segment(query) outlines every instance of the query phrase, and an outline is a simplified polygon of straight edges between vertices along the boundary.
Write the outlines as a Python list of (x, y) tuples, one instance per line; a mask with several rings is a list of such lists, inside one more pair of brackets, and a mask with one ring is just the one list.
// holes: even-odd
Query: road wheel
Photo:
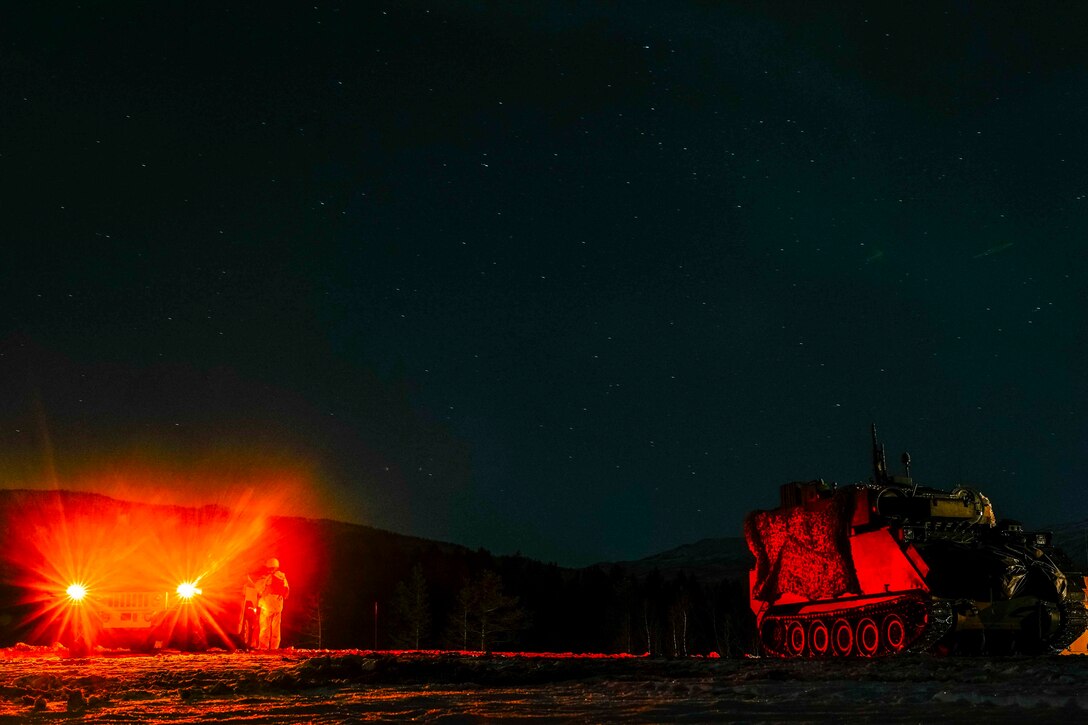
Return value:
[(240, 631), (237, 637), (241, 640), (238, 643), (238, 649), (248, 649), (249, 643), (251, 641), (252, 629), (252, 625), (247, 617), (243, 617)]
[(804, 626), (800, 622), (792, 621), (787, 624), (786, 644), (788, 653), (793, 657), (801, 656), (805, 652), (806, 638), (806, 634)]
[(852, 627), (848, 621), (844, 619), (838, 619), (833, 623), (831, 634), (832, 644), (835, 654), (842, 656), (849, 656), (853, 654), (854, 642), (854, 632)]
[(883, 621), (881, 629), (883, 641), (888, 651), (892, 653), (898, 653), (903, 651), (906, 647), (907, 637), (905, 625), (900, 615), (893, 613), (887, 615)]
[(831, 640), (829, 631), (827, 625), (823, 620), (817, 619), (810, 624), (808, 635), (809, 645), (813, 654), (821, 657), (827, 655), (831, 648)]
[(878, 652), (880, 643), (880, 632), (874, 620), (867, 617), (860, 620), (857, 625), (855, 633), (858, 654), (869, 658)]

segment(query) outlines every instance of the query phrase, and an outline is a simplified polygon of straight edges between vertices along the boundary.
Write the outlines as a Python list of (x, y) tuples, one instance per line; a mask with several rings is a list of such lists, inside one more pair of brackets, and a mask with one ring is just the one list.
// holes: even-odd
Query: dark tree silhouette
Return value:
[(496, 644), (510, 642), (517, 632), (528, 625), (528, 617), (520, 606), (518, 597), (503, 594), (503, 583), (499, 574), (489, 568), (463, 587), (458, 595), (455, 608), (451, 615), (450, 628), (452, 639), (464, 649), (474, 647), (481, 651), (491, 651)]
[[(432, 625), (448, 622), (441, 644), (457, 649), (486, 650), (510, 644), (531, 651), (611, 652), (668, 657), (711, 653), (733, 658), (755, 650), (757, 641), (746, 576), (723, 577), (675, 570), (641, 570), (618, 564), (572, 569), (519, 556), (504, 556), (347, 523), (274, 516), (257, 551), (240, 556), (239, 560), (264, 560), (270, 541), (292, 555), (290, 573), (293, 595), (284, 619), (284, 640), (299, 647), (362, 648), (376, 646), (376, 637), (398, 647), (431, 647), (439, 644)], [(74, 492), (0, 491), (0, 550), (24, 551), (28, 540), (20, 524), (29, 505), (62, 512), (100, 509), (111, 515), (145, 505)], [(26, 602), (24, 582), (33, 575), (28, 558), (9, 557), (0, 563), (0, 647), (43, 636), (33, 630), (35, 605)], [(382, 606), (377, 634), (372, 616), (375, 601)], [(231, 597), (235, 594), (235, 578), (225, 577)], [(231, 610), (229, 626), (234, 626), (237, 610)], [(185, 515), (199, 517), (203, 513), (190, 509)], [(172, 516), (182, 515), (183, 509), (169, 509)]]
[(303, 598), (301, 618), (301, 626), (298, 633), (298, 647), (323, 649), (325, 641), (324, 633), (325, 625), (325, 607), (321, 593), (309, 593)]
[(403, 648), (420, 649), (421, 645), (430, 634), (431, 616), (428, 587), (421, 565), (417, 563), (413, 568), (408, 580), (399, 582), (394, 591), (391, 609), (392, 627), (392, 639), (395, 646)]

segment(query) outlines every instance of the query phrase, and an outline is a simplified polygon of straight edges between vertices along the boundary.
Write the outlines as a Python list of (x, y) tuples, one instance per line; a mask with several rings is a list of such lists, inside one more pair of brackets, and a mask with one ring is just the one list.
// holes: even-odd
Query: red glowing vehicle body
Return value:
[(22, 636), (34, 644), (58, 643), (81, 651), (96, 647), (152, 650), (161, 648), (202, 649), (209, 647), (239, 648), (245, 641), (242, 588), (247, 564), (258, 559), (263, 527), (219, 507), (190, 508), (132, 503), (93, 494), (58, 491), (5, 491), (2, 510), (9, 515), (0, 531), (0, 543), (9, 554), (4, 569), (25, 594), (21, 607), (27, 616)]
[(64, 617), (66, 625), (59, 630), (59, 641), (69, 647), (86, 648), (94, 646), (149, 651), (167, 648), (202, 650), (212, 645), (234, 648), (242, 645), (242, 634), (233, 627), (216, 621), (207, 608), (204, 588), (193, 582), (181, 582), (172, 591), (148, 589), (147, 585), (132, 584), (122, 589), (112, 588), (107, 584), (90, 589), (78, 582), (67, 587), (59, 607), (69, 610)]
[(996, 522), (988, 498), (966, 487), (946, 491), (917, 486), (910, 477), (909, 456), (903, 455), (907, 476), (890, 476), (873, 426), (874, 477), (870, 482), (840, 487), (815, 481), (783, 485), (778, 509), (751, 512), (745, 520), (745, 536), (756, 561), (750, 576), (750, 596), (762, 650), (768, 655), (797, 658), (885, 656), (930, 650), (950, 652), (999, 654), (1063, 651), (1087, 629), (1088, 616), (1084, 606), (1084, 578), (1044, 532), (1028, 533), (1014, 521)]

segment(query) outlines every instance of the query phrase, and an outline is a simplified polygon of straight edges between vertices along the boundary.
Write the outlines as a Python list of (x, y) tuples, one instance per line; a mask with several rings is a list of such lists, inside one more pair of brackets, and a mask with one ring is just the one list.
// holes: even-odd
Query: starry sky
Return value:
[(89, 471), (158, 470), (209, 497), (221, 480), (303, 480), (321, 515), (572, 565), (645, 556), (706, 537), (739, 536), (745, 512), (776, 505), (779, 483), (819, 477), (848, 484), (869, 477), (869, 423), (878, 424), (893, 467), (907, 448), (916, 478), (932, 486), (978, 485), (998, 512), (1038, 526), (1088, 517), (1088, 327), (1088, 51), (1084, 3), (931, 3), (673, 2), (404, 2), (7, 4), (0, 13), (0, 474), (3, 486), (67, 485)]

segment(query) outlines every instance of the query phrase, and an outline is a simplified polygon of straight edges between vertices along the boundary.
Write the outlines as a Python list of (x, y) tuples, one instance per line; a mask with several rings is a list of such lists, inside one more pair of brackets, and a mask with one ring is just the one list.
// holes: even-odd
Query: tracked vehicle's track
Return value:
[(788, 658), (867, 657), (885, 656), (926, 650), (951, 628), (953, 620), (951, 607), (947, 602), (930, 600), (915, 596), (904, 596), (894, 599), (827, 611), (764, 616), (760, 624), (760, 634), (764, 650), (770, 654)]
[(907, 653), (919, 653), (928, 651), (943, 637), (952, 630), (955, 619), (955, 613), (951, 602), (947, 600), (929, 600), (927, 604), (929, 611), (928, 626), (922, 636), (908, 648)]
[(1047, 646), (1053, 653), (1060, 653), (1066, 649), (1081, 636), (1088, 627), (1088, 611), (1085, 607), (1084, 592), (1080, 587), (1068, 586), (1065, 594), (1059, 603), (1061, 623), (1057, 631), (1047, 642)]

